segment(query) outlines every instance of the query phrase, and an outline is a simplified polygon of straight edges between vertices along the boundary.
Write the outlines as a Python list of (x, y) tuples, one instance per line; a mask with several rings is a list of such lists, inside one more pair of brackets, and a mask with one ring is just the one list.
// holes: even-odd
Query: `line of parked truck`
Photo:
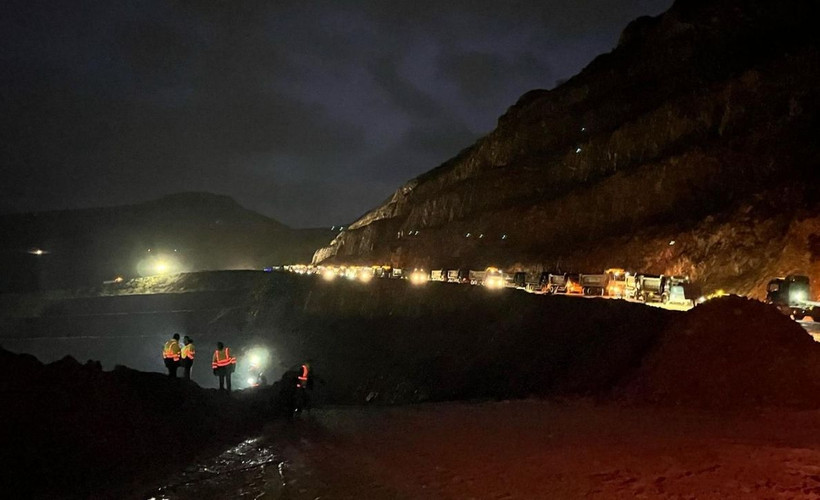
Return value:
[(462, 282), (499, 288), (498, 275), (503, 276), (503, 285), (527, 290), (534, 293), (583, 295), (588, 296), (604, 296), (667, 304), (691, 305), (695, 297), (688, 277), (656, 275), (629, 272), (622, 269), (608, 269), (601, 273), (589, 274), (585, 273), (527, 272), (503, 273), (494, 268), (490, 268), (485, 271), (478, 271), (438, 270), (430, 272), (432, 281)]
[[(301, 274), (321, 274), (326, 280), (341, 277), (367, 282), (374, 278), (406, 279), (415, 284), (422, 284), (432, 281), (478, 285), (493, 289), (513, 287), (534, 293), (613, 297), (652, 303), (687, 306), (726, 294), (722, 289), (704, 297), (687, 276), (679, 276), (633, 273), (620, 268), (611, 268), (597, 274), (549, 272), (521, 272), (507, 273), (493, 266), (482, 270), (456, 269), (437, 269), (429, 271), (419, 268), (408, 270), (386, 266), (316, 266), (294, 265), (275, 268)], [(782, 312), (797, 320), (810, 319), (820, 319), (820, 302), (810, 300), (812, 296), (809, 277), (805, 275), (788, 275), (772, 279), (767, 285), (766, 302), (775, 306)]]
[(632, 273), (623, 269), (608, 269), (600, 273), (522, 272), (507, 273), (495, 267), (490, 267), (483, 270), (457, 269), (437, 269), (429, 271), (416, 268), (411, 271), (390, 266), (286, 266), (286, 270), (299, 273), (319, 273), (327, 279), (338, 276), (366, 281), (372, 278), (408, 279), (415, 284), (422, 284), (431, 281), (479, 285), (494, 289), (513, 287), (526, 290), (533, 293), (596, 296), (604, 296), (665, 304), (692, 305), (698, 295), (691, 288), (688, 277)]

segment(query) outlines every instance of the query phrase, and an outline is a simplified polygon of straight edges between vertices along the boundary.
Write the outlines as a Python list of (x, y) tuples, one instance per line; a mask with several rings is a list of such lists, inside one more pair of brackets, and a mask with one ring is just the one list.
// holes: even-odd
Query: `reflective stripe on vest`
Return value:
[(304, 364), (303, 364), (301, 368), (302, 368), (302, 372), (298, 379), (303, 382), (306, 382), (308, 378), (309, 369), (308, 365)]
[(236, 363), (236, 358), (232, 358), (228, 347), (225, 347), (222, 351), (218, 350), (215, 351), (213, 356), (212, 367), (215, 368), (232, 365)]
[(195, 356), (195, 350), (194, 345), (193, 343), (182, 346), (182, 349), (181, 353), (181, 357), (184, 359), (189, 359), (193, 360)]
[(166, 342), (163, 351), (163, 359), (172, 359), (175, 361), (179, 361), (180, 357), (180, 351), (178, 343), (175, 339), (173, 339)]

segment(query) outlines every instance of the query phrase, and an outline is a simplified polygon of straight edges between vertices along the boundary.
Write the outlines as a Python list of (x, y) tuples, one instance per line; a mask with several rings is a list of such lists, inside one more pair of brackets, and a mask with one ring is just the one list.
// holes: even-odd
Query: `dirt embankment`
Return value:
[(772, 307), (754, 300), (731, 296), (708, 302), (683, 315), (665, 330), (657, 348), (647, 356), (640, 368), (619, 394), (634, 401), (691, 407), (736, 409), (756, 406), (820, 408), (820, 345), (797, 324)]
[(333, 403), (405, 403), (456, 399), (603, 394), (636, 368), (676, 313), (622, 301), (555, 296), (539, 296), (511, 289), (493, 291), (482, 287), (431, 282), (419, 288), (404, 280), (375, 280), (368, 284), (341, 280), (326, 282), (317, 276), (273, 275), (270, 284), (255, 295), (257, 308), (248, 315), (253, 318), (245, 328), (254, 338), (268, 338), (278, 355), (291, 361), (313, 359), (316, 371), (326, 382), (317, 391)]
[(320, 390), (328, 401), (347, 403), (401, 403), (475, 398), (556, 397), (594, 396), (654, 404), (675, 404), (706, 408), (742, 408), (758, 406), (820, 408), (820, 347), (805, 330), (772, 307), (755, 300), (732, 296), (707, 302), (684, 314), (617, 300), (533, 295), (510, 289), (494, 291), (479, 287), (432, 283), (418, 289), (405, 281), (379, 280), (368, 285), (352, 282), (324, 282), (310, 277), (282, 276), (257, 295), (259, 307), (249, 328), (273, 331), (279, 352), (297, 359), (313, 358), (326, 383)]
[(90, 361), (84, 365), (69, 357), (50, 364), (41, 364), (34, 356), (14, 354), (0, 348), (0, 362), (8, 376), (0, 380), (0, 393), (5, 403), (0, 406), (0, 440), (3, 444), (3, 452), (0, 456), (4, 493), (9, 498), (121, 498), (132, 493), (130, 486), (144, 488), (144, 481), (155, 480), (184, 465), (198, 454), (234, 442), (261, 425), (266, 411), (267, 392), (236, 394), (232, 397), (199, 387), (182, 379), (170, 380), (163, 374), (139, 372), (123, 367), (105, 373), (97, 363)]

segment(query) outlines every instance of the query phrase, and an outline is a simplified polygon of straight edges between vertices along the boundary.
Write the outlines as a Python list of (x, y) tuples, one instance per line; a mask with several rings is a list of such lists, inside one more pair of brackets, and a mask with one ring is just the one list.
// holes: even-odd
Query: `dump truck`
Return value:
[(606, 295), (612, 297), (628, 299), (635, 299), (637, 291), (636, 277), (633, 273), (628, 272), (621, 268), (611, 268), (604, 271), (608, 278)]
[(456, 283), (469, 283), (469, 271), (465, 269), (451, 269), (447, 271), (447, 282)]
[(570, 273), (565, 274), (549, 274), (548, 279), (548, 293), (555, 294), (582, 294), (583, 290), (580, 284), (580, 274)]
[(689, 284), (689, 278), (681, 276), (651, 275), (641, 274), (636, 277), (636, 298), (644, 302), (659, 302), (665, 304), (692, 305), (694, 302), (692, 298), (687, 297), (685, 285)]
[(473, 285), (481, 285), (483, 284), (486, 271), (481, 271), (469, 270), (469, 283)]
[(666, 283), (666, 288), (668, 295), (667, 303), (669, 304), (689, 306), (694, 305), (695, 300), (692, 294), (688, 294), (687, 292), (691, 284), (689, 278), (684, 276), (668, 276)]
[(579, 274), (579, 283), (581, 286), (583, 295), (605, 295), (609, 281), (609, 276), (606, 273), (602, 274)]
[(667, 303), (669, 299), (668, 291), (666, 289), (666, 285), (667, 277), (663, 275), (655, 275), (641, 274), (636, 277), (636, 298), (644, 302), (656, 302)]
[(780, 311), (792, 317), (797, 320), (800, 320), (807, 316), (811, 316), (816, 319), (820, 313), (820, 302), (810, 301), (811, 296), (810, 277), (802, 275), (786, 275), (788, 276), (776, 278), (770, 281), (767, 286), (766, 302), (776, 306)]

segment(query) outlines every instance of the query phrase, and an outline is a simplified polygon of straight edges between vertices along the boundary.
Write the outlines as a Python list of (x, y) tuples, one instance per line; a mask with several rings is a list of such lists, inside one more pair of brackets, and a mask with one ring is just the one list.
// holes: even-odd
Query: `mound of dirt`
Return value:
[(805, 408), (820, 408), (820, 345), (797, 324), (770, 306), (754, 300), (731, 296), (710, 301), (697, 307), (667, 326), (657, 347), (646, 359), (636, 374), (624, 388), (624, 394), (631, 401), (680, 405), (703, 408), (736, 409), (759, 406), (783, 406)]
[(616, 300), (527, 294), (516, 290), (489, 290), (483, 287), (431, 282), (419, 288), (404, 280), (375, 280), (367, 285), (346, 280), (329, 283), (317, 277), (273, 273), (269, 286), (258, 294), (258, 302), (245, 331), (267, 341), (272, 350), (289, 365), (311, 358), (316, 371), (326, 383), (317, 385), (316, 403), (349, 404), (404, 404), (417, 402), (492, 398), (601, 396), (610, 394), (612, 387), (636, 370), (667, 324), (682, 313)]
[(106, 373), (97, 361), (81, 364), (70, 357), (45, 365), (31, 355), (17, 355), (0, 348), (0, 363), (11, 376), (0, 379), (0, 395), (5, 403), (0, 406), (0, 442), (4, 443), (0, 461), (5, 493), (12, 498), (121, 497), (123, 487), (160, 477), (189, 460), (197, 453), (234, 442), (261, 424), (260, 402), (270, 396), (263, 391), (244, 391), (231, 397), (212, 390), (203, 390), (193, 383), (180, 379), (168, 379), (164, 374), (139, 372), (122, 366)]

